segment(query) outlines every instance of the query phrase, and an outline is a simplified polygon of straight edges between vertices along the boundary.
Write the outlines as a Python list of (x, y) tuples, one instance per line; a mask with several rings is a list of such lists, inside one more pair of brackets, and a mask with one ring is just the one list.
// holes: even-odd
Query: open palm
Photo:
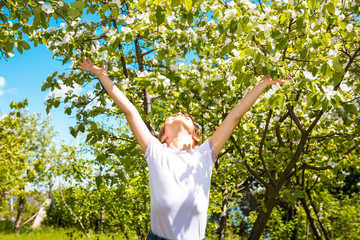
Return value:
[(97, 76), (100, 75), (107, 75), (107, 71), (104, 63), (102, 62), (100, 67), (94, 64), (90, 59), (90, 58), (83, 57), (83, 61), (82, 62), (80, 61), (77, 63), (79, 64), (78, 68), (83, 70), (86, 71), (90, 72)]

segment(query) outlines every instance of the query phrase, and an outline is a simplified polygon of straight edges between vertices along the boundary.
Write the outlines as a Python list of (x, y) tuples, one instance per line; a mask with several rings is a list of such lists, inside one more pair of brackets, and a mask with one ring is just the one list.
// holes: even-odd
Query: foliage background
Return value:
[[(355, 1), (230, 1), (79, 1), (13, 1), (1, 2), (1, 31), (5, 37), (0, 40), (1, 53), (4, 58), (10, 57), (16, 48), (20, 53), (30, 48), (29, 41), (47, 46), (55, 58), (72, 65), (72, 70), (62, 73), (56, 72), (47, 78), (41, 89), (50, 93), (45, 107), (49, 113), (53, 108), (64, 107), (64, 113), (76, 119), (77, 124), (69, 129), (74, 138), (84, 135), (87, 140), (76, 149), (63, 146), (48, 162), (48, 177), (28, 178), (25, 182), (52, 182), (54, 176), (59, 176), (65, 189), (54, 190), (46, 224), (59, 227), (81, 224), (83, 231), (107, 232), (120, 231), (126, 236), (135, 233), (138, 238), (144, 238), (149, 230), (149, 197), (146, 165), (141, 153), (122, 115), (93, 76), (76, 69), (76, 62), (84, 56), (90, 56), (96, 63), (105, 62), (113, 80), (136, 106), (154, 135), (166, 117), (174, 112), (185, 111), (196, 117), (205, 137), (209, 137), (237, 101), (266, 74), (291, 79), (281, 88), (274, 86), (265, 93), (243, 119), (220, 155), (213, 174), (207, 236), (222, 239), (234, 235), (245, 238), (302, 239), (309, 235), (316, 239), (356, 238), (359, 233), (358, 197), (359, 187), (359, 98), (359, 4)], [(24, 164), (19, 170), (26, 172), (30, 164), (38, 162), (24, 154)], [(24, 149), (14, 149), (5, 159), (15, 159), (14, 153), (25, 154)], [(3, 124), (16, 133), (12, 118)], [(55, 94), (55, 89), (68, 89), (60, 95)], [(49, 25), (51, 19), (57, 19), (57, 25)], [(3, 185), (7, 191), (15, 189), (10, 185)], [(16, 177), (22, 173), (13, 172)]]

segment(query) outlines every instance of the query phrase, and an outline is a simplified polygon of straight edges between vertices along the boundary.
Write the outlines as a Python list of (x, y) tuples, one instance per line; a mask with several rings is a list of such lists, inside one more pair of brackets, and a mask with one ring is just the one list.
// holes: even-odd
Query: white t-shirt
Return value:
[(166, 143), (162, 144), (159, 140), (151, 135), (145, 155), (149, 169), (149, 175), (151, 202), (151, 229), (155, 234), (168, 239), (185, 240), (199, 240), (205, 237), (210, 188), (211, 175), (215, 160), (215, 156), (211, 140), (207, 140), (201, 145), (190, 150), (180, 151), (176, 151), (168, 148)]

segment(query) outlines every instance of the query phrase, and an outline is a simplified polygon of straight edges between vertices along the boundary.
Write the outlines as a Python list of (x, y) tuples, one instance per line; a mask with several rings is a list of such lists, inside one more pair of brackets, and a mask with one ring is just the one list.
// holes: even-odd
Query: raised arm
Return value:
[(240, 100), (237, 104), (228, 114), (224, 121), (220, 125), (211, 137), (214, 149), (215, 155), (217, 157), (223, 147), (232, 134), (235, 128), (238, 124), (243, 115), (250, 109), (261, 94), (267, 87), (273, 84), (280, 83), (278, 84), (283, 84), (286, 82), (280, 79), (272, 80), (268, 74), (260, 81), (261, 82), (257, 85)]
[(91, 62), (92, 61), (88, 58), (83, 57), (83, 62), (79, 61), (79, 68), (85, 71), (91, 72), (98, 78), (105, 89), (117, 105), (125, 115), (126, 118), (134, 135), (138, 142), (143, 152), (145, 153), (151, 134), (136, 108), (110, 79), (107, 74), (107, 70), (103, 62), (100, 67)]

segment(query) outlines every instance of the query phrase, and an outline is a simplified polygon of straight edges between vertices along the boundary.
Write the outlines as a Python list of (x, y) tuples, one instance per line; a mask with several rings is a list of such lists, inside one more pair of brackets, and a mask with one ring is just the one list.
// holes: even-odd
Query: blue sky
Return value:
[[(41, 89), (42, 84), (50, 74), (56, 71), (63, 72), (69, 69), (68, 65), (63, 66), (61, 62), (52, 58), (52, 53), (43, 45), (39, 45), (35, 48), (33, 47), (29, 50), (23, 52), (23, 54), (16, 52), (14, 57), (8, 59), (2, 58), (0, 60), (0, 112), (7, 114), (10, 112), (9, 104), (13, 101), (23, 101), (26, 97), (29, 103), (28, 110), (31, 113), (41, 113), (43, 119), (47, 117), (45, 104), (47, 92), (42, 92)], [(50, 112), (52, 120), (52, 124), (59, 133), (55, 140), (60, 141), (64, 141), (68, 144), (72, 143), (75, 139), (69, 133), (68, 127), (75, 125), (75, 119), (71, 118), (65, 114), (62, 105), (57, 109), (52, 109)]]

